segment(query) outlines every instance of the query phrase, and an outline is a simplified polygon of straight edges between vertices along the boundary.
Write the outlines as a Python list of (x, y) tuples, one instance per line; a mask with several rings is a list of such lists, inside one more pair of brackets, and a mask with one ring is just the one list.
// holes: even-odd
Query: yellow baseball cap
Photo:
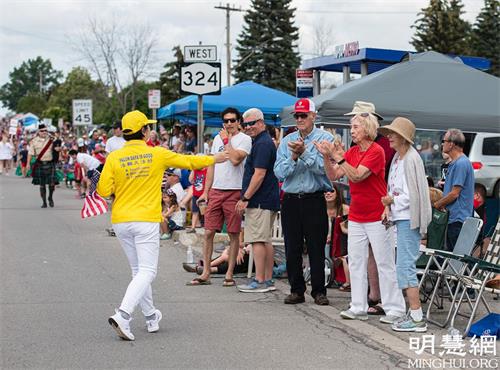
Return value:
[(148, 124), (152, 124), (158, 122), (155, 120), (149, 120), (146, 115), (139, 111), (135, 110), (127, 113), (122, 117), (122, 130), (125, 135), (133, 134), (137, 132), (144, 126)]

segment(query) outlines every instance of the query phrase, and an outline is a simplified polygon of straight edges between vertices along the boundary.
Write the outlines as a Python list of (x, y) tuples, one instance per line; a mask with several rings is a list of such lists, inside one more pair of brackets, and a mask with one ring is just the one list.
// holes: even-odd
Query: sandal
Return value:
[(369, 307), (367, 313), (369, 315), (385, 315), (385, 312), (383, 308), (379, 305), (376, 305)]
[(351, 291), (351, 287), (349, 282), (348, 284), (347, 282), (345, 283), (339, 287), (339, 289), (340, 291), (349, 292)]
[(195, 278), (189, 282), (186, 283), (187, 286), (194, 286), (207, 285), (211, 285), (211, 281), (209, 279)]
[(188, 272), (196, 272), (197, 270), (197, 266), (194, 264), (184, 262), (182, 265), (183, 269)]
[(223, 283), (223, 287), (232, 287), (236, 285), (236, 283), (234, 279), (224, 279)]

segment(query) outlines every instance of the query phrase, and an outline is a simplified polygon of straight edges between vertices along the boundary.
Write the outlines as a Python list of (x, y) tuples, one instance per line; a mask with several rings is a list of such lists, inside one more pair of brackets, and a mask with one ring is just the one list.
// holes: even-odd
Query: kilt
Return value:
[(34, 185), (39, 185), (43, 186), (48, 185), (55, 185), (59, 184), (56, 175), (56, 171), (54, 162), (50, 161), (45, 161), (43, 162), (39, 162), (35, 169), (33, 176), (32, 183)]

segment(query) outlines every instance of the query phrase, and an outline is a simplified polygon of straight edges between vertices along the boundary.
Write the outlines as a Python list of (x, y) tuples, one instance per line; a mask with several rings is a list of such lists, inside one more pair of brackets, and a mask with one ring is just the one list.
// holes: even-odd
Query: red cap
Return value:
[(313, 101), (307, 98), (303, 98), (298, 100), (295, 104), (293, 113), (301, 113), (316, 112), (316, 110), (315, 105)]

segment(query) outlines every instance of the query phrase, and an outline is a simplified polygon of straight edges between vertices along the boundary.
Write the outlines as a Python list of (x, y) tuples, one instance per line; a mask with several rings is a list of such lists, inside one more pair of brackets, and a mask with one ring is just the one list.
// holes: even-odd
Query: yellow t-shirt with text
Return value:
[(161, 222), (161, 184), (164, 172), (169, 167), (189, 169), (200, 169), (214, 164), (214, 157), (208, 156), (180, 155), (161, 147), (150, 147), (142, 140), (132, 140), (126, 142), (124, 147), (109, 154), (101, 174), (96, 193), (106, 198), (114, 194), (115, 198), (112, 207), (111, 223), (136, 222)]

